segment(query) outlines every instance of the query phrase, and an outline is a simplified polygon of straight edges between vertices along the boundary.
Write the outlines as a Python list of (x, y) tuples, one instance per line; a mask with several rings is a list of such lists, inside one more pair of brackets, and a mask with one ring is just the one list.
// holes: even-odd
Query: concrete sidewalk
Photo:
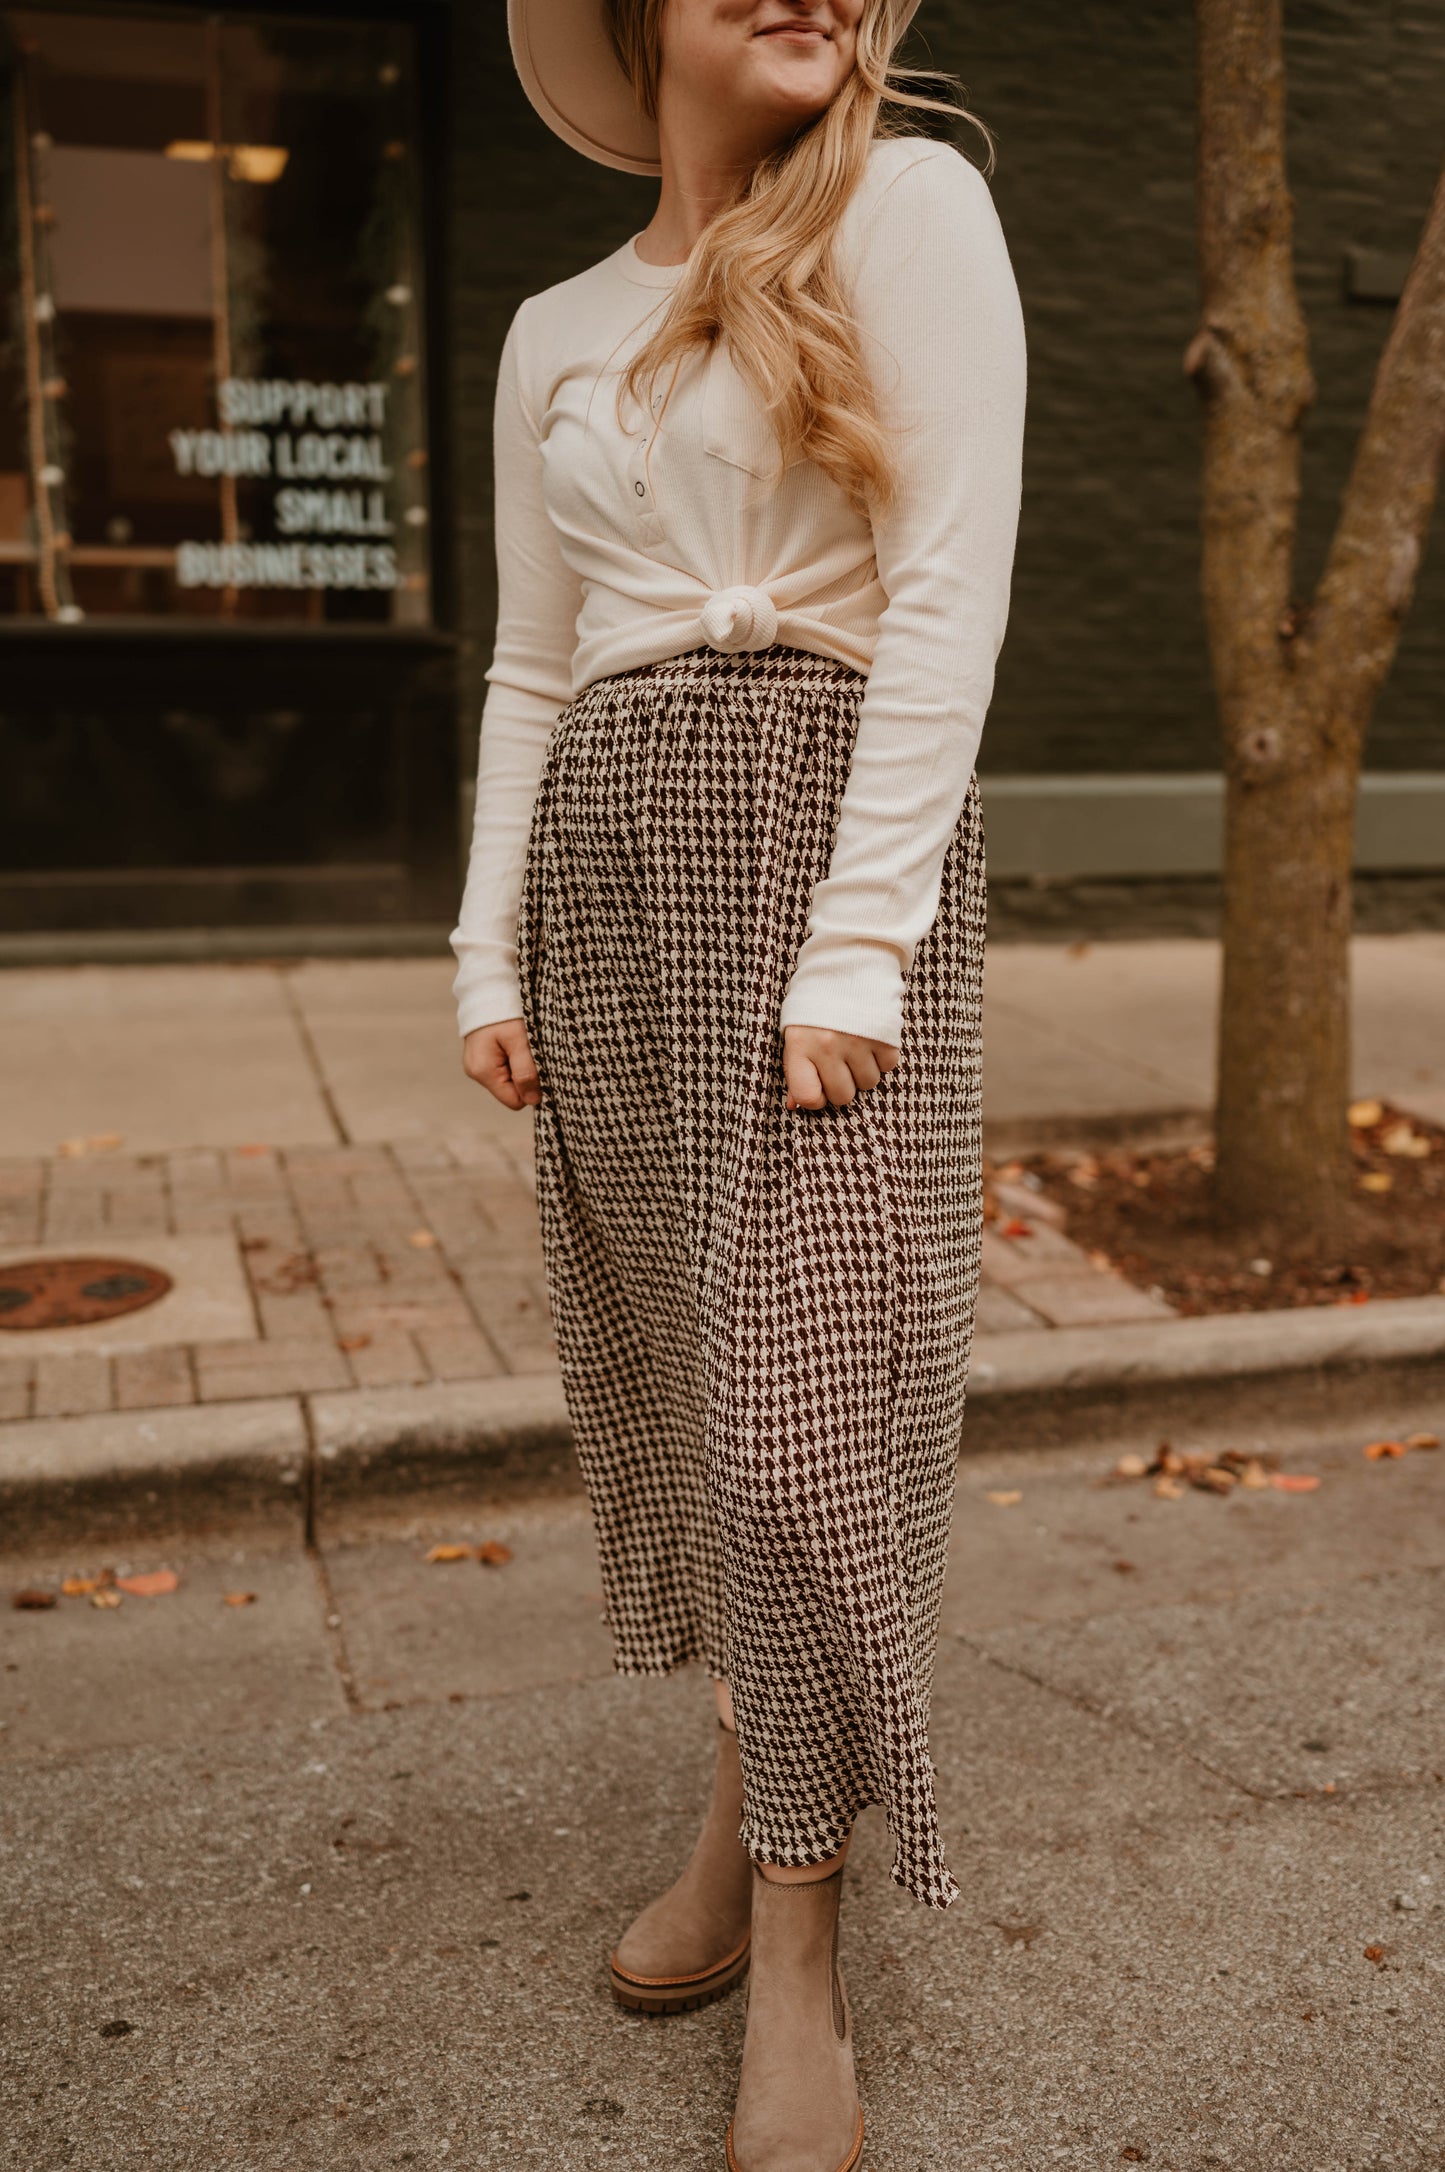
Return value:
[[(448, 958), (226, 965), (25, 967), (0, 972), (0, 1160), (54, 1157), (65, 1141), (115, 1135), (129, 1155), (260, 1145), (303, 1147), (442, 1141), (467, 1158), (483, 1140), (521, 1154), (520, 1125), (462, 1076), (457, 1055)], [(993, 1143), (1001, 1147), (1026, 1126), (1142, 1122), (1210, 1108), (1219, 948), (1209, 941), (1088, 944), (993, 943), (986, 970), (985, 1111)], [(1355, 944), (1356, 1085), (1445, 1121), (1445, 933), (1360, 937)]]
[[(12, 1499), (50, 1477), (82, 1488), (108, 1472), (148, 1487), (158, 1464), (218, 1472), (261, 1454), (272, 1473), (299, 1470), (298, 1440), (365, 1461), (384, 1441), (414, 1445), (520, 1429), (547, 1443), (565, 1437), (532, 1187), (530, 1119), (504, 1111), (460, 1072), (446, 960), (39, 969), (0, 973), (0, 1267), (85, 1253), (158, 1267), (174, 1285), (160, 1300), (106, 1322), (0, 1334), (0, 1490)], [(1203, 1133), (1209, 1097), (1218, 951), (1209, 943), (996, 946), (990, 951), (985, 1092), (989, 1143), (996, 1152), (1042, 1137)], [(978, 1393), (1089, 1386), (1147, 1371), (1196, 1380), (1223, 1361), (1217, 1324), (1175, 1321), (1165, 1303), (1091, 1260), (1025, 1197), (1004, 1201), (1029, 1221), (1012, 1239), (987, 1232), (973, 1379)], [(1357, 947), (1357, 1085), (1424, 1114), (1445, 1118), (1445, 935), (1362, 938)], [(1427, 1300), (1237, 1335), (1234, 1365), (1356, 1363), (1369, 1336), (1384, 1336), (1393, 1359), (1445, 1352), (1445, 1301)]]

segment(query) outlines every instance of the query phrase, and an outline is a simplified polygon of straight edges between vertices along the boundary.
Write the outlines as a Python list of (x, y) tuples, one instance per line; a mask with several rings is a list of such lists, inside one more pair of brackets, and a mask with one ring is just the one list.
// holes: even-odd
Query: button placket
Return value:
[(638, 518), (642, 541), (649, 543), (660, 543), (664, 537), (656, 507), (654, 486), (648, 463), (648, 452), (655, 436), (656, 420), (662, 396), (654, 394), (651, 401), (652, 421), (642, 434), (634, 438), (626, 472), (627, 488)]

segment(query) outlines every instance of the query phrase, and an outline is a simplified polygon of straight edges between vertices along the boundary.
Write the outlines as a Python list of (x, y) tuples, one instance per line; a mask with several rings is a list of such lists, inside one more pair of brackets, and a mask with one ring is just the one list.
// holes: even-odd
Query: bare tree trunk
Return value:
[(1199, 0), (1201, 325), (1185, 359), (1203, 399), (1205, 422), (1203, 589), (1223, 741), (1226, 794), (1224, 958), (1217, 1099), (1217, 1197), (1236, 1224), (1328, 1244), (1348, 1201), (1349, 955), (1354, 808), (1364, 737), (1414, 586), (1445, 444), (1445, 182), (1443, 178), (1377, 379), (1325, 574), (1311, 605), (1292, 600), (1302, 423), (1315, 391), (1293, 272), (1291, 203), (1286, 182), (1282, 0)]

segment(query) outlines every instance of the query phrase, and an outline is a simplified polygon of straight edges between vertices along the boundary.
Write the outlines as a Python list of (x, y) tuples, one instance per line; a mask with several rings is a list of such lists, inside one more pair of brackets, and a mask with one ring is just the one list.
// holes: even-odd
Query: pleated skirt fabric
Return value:
[(827, 870), (866, 679), (846, 664), (777, 646), (741, 656), (704, 649), (591, 684), (561, 715), (550, 743), (534, 813), (519, 928), (524, 1013), (543, 1088), (536, 1129), (539, 1207), (565, 1393), (596, 1525), (617, 1669), (658, 1676), (696, 1659), (732, 1686), (745, 1784), (744, 1845), (760, 1860), (803, 1866), (835, 1853), (860, 1807), (882, 1803), (894, 1841), (893, 1877), (924, 1903), (945, 1907), (958, 1895), (939, 1834), (927, 1719), (981, 1249), (981, 997), (986, 895), (976, 780), (946, 855), (939, 910), (908, 975), (899, 1067), (847, 1107), (787, 1112), (778, 1017), (817, 883)]

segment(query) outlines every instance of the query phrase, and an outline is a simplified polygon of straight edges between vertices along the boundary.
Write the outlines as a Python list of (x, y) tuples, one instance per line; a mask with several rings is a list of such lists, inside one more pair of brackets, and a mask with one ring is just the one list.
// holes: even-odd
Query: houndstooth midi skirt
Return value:
[(982, 832), (976, 780), (948, 849), (936, 922), (917, 950), (906, 988), (899, 1067), (845, 1108), (786, 1112), (778, 1017), (817, 883), (827, 870), (866, 679), (846, 664), (780, 647), (738, 656), (705, 649), (593, 683), (563, 711), (550, 742), (533, 818), (519, 928), (524, 1014), (543, 1089), (536, 1127), (539, 1209), (565, 1392), (596, 1525), (618, 1671), (661, 1675), (694, 1658), (731, 1684), (745, 1780), (744, 1844), (757, 1859), (802, 1866), (831, 1856), (866, 1803), (886, 1806), (898, 1883), (940, 1908), (957, 1896), (938, 1833), (927, 1718), (979, 1265), (981, 1224), (981, 995), (985, 900)]

